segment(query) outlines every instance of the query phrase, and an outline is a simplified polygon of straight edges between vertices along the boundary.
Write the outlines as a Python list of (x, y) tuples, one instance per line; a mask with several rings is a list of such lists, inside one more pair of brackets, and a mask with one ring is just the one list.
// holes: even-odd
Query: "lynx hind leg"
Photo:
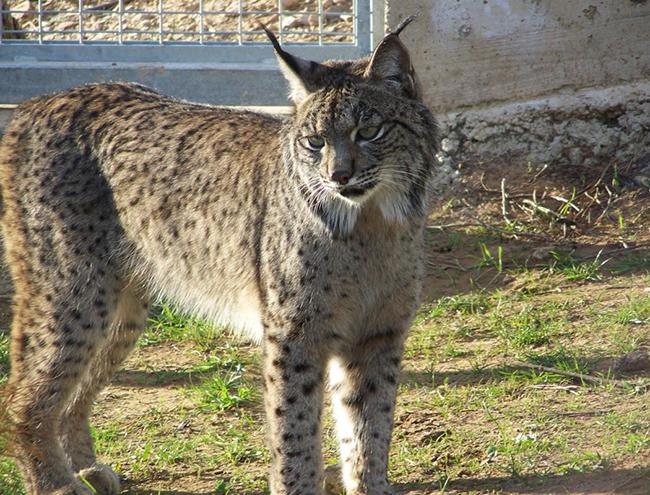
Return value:
[[(90, 495), (93, 491), (76, 478), (60, 441), (62, 417), (80, 382), (87, 373), (93, 358), (108, 335), (108, 324), (117, 304), (116, 298), (111, 296), (118, 281), (106, 274), (112, 272), (107, 265), (98, 261), (67, 263), (46, 258), (44, 246), (19, 242), (14, 238), (8, 250), (16, 287), (12, 328), (12, 372), (9, 384), (12, 396), (8, 409), (15, 428), (15, 445), (20, 467), (30, 488), (30, 495), (60, 494), (71, 495)], [(21, 248), (22, 255), (16, 255), (17, 248)]]
[(141, 292), (127, 287), (119, 291), (115, 314), (110, 325), (108, 339), (99, 347), (98, 352), (90, 363), (90, 369), (81, 382), (63, 416), (62, 429), (62, 443), (74, 471), (93, 486), (100, 495), (118, 495), (120, 491), (120, 477), (107, 466), (97, 462), (90, 433), (89, 418), (93, 401), (101, 389), (108, 384), (112, 376), (133, 348), (145, 326), (148, 313), (148, 302)]

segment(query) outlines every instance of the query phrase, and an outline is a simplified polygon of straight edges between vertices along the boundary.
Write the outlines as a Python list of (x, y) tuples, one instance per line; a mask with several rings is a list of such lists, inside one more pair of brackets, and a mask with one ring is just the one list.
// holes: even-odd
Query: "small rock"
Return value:
[(297, 10), (300, 6), (300, 0), (282, 0), (282, 3), (283, 9), (290, 10)]
[(449, 138), (445, 138), (441, 140), (441, 150), (449, 154), (452, 154), (457, 151), (459, 144), (457, 140)]
[(283, 23), (283, 28), (288, 29), (288, 28), (305, 27), (309, 25), (309, 16), (305, 14), (305, 15), (288, 16), (283, 18), (282, 25)]
[(650, 368), (650, 355), (646, 349), (638, 349), (625, 354), (618, 359), (615, 364), (614, 369), (619, 372), (625, 372), (642, 371)]
[(558, 247), (554, 245), (545, 245), (534, 249), (530, 257), (535, 260), (539, 260), (539, 261), (551, 258), (551, 253)]

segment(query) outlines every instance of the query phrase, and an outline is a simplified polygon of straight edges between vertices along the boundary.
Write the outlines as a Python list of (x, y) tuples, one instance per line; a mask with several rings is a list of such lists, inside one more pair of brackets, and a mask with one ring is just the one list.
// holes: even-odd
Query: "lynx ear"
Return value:
[(410, 16), (401, 23), (394, 31), (387, 34), (375, 49), (364, 74), (366, 78), (380, 82), (388, 86), (403, 92), (410, 97), (419, 99), (419, 87), (408, 51), (399, 38), (401, 31), (414, 20), (416, 16)]
[(324, 67), (316, 62), (302, 59), (298, 57), (294, 56), (283, 50), (274, 34), (262, 24), (261, 26), (273, 45), (278, 62), (281, 70), (290, 87), (290, 97), (296, 105), (307, 97), (308, 94), (318, 89), (318, 84), (319, 74), (322, 74)]

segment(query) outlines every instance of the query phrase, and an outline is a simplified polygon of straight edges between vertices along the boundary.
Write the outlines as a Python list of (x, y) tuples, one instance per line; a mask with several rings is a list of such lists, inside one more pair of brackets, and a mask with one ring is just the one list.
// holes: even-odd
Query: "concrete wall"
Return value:
[(457, 110), (464, 107), (527, 99), (574, 89), (614, 85), (650, 78), (650, 1), (644, 0), (387, 0), (387, 23), (393, 27), (407, 15), (418, 14), (420, 18), (401, 35), (410, 48), (429, 105), (437, 111)]

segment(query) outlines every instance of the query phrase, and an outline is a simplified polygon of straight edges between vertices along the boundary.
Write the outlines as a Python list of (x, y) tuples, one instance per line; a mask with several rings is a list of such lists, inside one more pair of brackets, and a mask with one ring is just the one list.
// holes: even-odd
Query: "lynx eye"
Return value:
[(375, 140), (380, 137), (383, 133), (383, 126), (372, 126), (368, 127), (359, 128), (357, 132), (357, 137), (362, 140), (369, 141)]
[(325, 145), (325, 141), (323, 137), (315, 135), (311, 136), (308, 136), (306, 139), (308, 149), (316, 150), (316, 151), (321, 149)]

